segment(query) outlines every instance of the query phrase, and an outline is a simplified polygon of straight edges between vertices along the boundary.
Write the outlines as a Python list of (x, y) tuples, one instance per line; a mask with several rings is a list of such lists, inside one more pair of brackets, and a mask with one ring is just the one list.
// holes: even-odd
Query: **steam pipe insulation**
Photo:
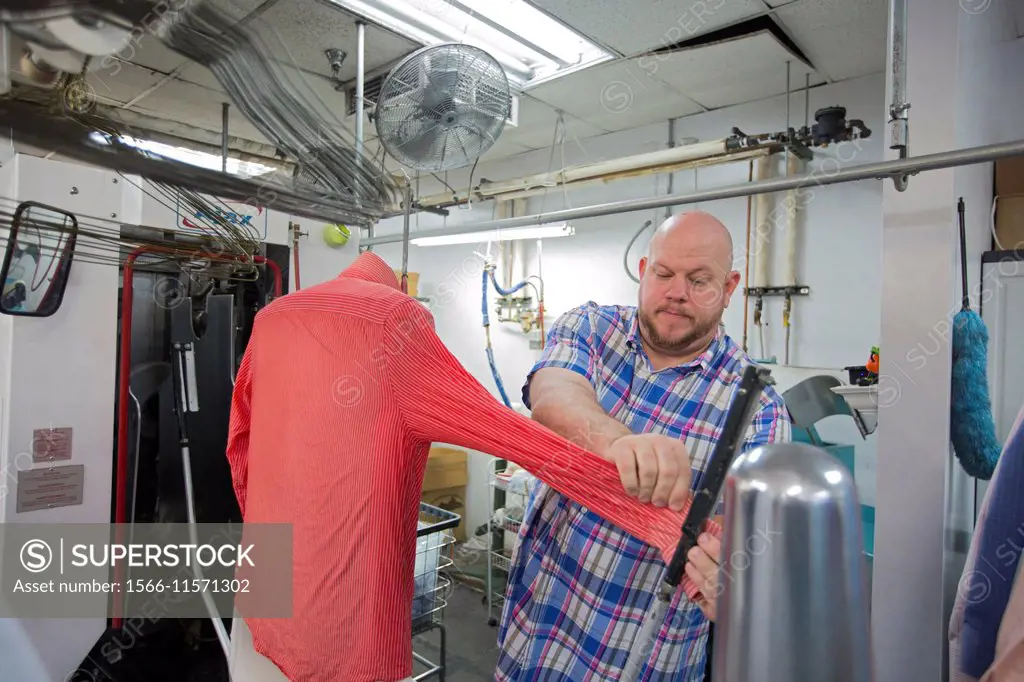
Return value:
[[(770, 212), (771, 194), (758, 194), (755, 201), (757, 219), (756, 223), (755, 242), (753, 256), (755, 260), (753, 287), (762, 288), (769, 286), (770, 234), (771, 229)], [(770, 179), (774, 165), (774, 159), (770, 157), (758, 159), (757, 166), (757, 181), (761, 182)]]
[[(798, 237), (797, 216), (798, 210), (796, 189), (789, 189), (785, 200), (786, 218), (786, 265), (784, 286), (797, 286), (797, 253)], [(787, 163), (787, 177), (795, 177), (801, 170), (801, 158), (795, 154), (790, 154)]]
[(511, 403), (506, 392), (494, 358), (490, 335), (488, 304), (488, 278), (494, 278), (493, 269), (485, 267), (482, 274), (482, 302), (481, 306), (483, 326), (485, 331), (486, 343), (485, 349), (491, 371), (503, 402), (507, 407), (511, 408)]

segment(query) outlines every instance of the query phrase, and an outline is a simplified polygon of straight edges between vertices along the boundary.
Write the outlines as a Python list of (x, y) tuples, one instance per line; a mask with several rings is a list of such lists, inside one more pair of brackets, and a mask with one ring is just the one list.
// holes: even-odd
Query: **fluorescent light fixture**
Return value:
[(518, 240), (549, 238), (571, 236), (576, 232), (568, 222), (532, 227), (484, 231), (429, 237), (411, 238), (410, 243), (417, 246), (433, 246), (474, 243), (479, 243)]
[(519, 89), (538, 79), (547, 80), (562, 71), (569, 71), (611, 59), (613, 55), (550, 17), (524, 0), (330, 0), (335, 4), (372, 22), (425, 45), (453, 42), (469, 44), (487, 51), (504, 67), (511, 83)]
[[(170, 159), (196, 166), (213, 170), (222, 170), (222, 161), (221, 156), (183, 147), (170, 145), (154, 141), (127, 137), (119, 137), (120, 142), (131, 147)], [(247, 178), (261, 176), (276, 170), (273, 167), (258, 163), (242, 161), (236, 158), (229, 157), (227, 161), (227, 173)], [(93, 140), (108, 145), (110, 141), (106, 133), (94, 132), (90, 134)]]

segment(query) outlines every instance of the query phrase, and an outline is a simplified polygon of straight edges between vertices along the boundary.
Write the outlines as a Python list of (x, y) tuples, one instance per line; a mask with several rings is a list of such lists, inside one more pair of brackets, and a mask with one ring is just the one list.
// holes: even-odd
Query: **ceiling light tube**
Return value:
[(574, 229), (569, 223), (552, 224), (506, 230), (495, 230), (426, 237), (410, 239), (410, 243), (417, 246), (434, 246), (460, 244), (476, 244), (490, 242), (548, 238), (571, 236), (576, 233)]
[(466, 35), (443, 21), (443, 17), (437, 17), (412, 7), (400, 9), (386, 0), (331, 0), (332, 3), (364, 18), (369, 21), (422, 44), (433, 45), (450, 42), (471, 44), (485, 50), (505, 68), (511, 81), (519, 85), (526, 84), (533, 76), (533, 70), (518, 59), (509, 55), (483, 40), (471, 35)]

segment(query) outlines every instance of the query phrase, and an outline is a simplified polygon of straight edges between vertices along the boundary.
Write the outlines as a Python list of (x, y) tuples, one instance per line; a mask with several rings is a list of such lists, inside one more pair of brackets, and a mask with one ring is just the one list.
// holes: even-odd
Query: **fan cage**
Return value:
[(386, 151), (402, 165), (414, 170), (441, 171), (467, 166), (475, 161), (495, 143), (511, 112), (512, 100), (507, 77), (500, 64), (484, 51), (470, 45), (446, 44), (423, 49), (411, 55), (392, 70), (382, 86), (374, 117), (379, 138)]

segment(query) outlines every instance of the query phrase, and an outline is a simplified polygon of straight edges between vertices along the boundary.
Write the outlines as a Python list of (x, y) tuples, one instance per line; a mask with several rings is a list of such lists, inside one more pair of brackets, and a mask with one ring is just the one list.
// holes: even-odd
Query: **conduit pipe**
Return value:
[[(115, 523), (119, 525), (127, 523), (128, 436), (129, 383), (131, 367), (131, 355), (134, 263), (140, 256), (148, 254), (162, 254), (193, 257), (206, 260), (225, 262), (242, 261), (242, 257), (236, 255), (214, 254), (200, 250), (190, 251), (158, 246), (140, 246), (128, 255), (123, 266), (123, 277), (121, 297), (121, 320), (118, 381), (117, 418), (118, 425), (117, 438), (115, 505)], [(282, 274), (278, 265), (273, 261), (259, 255), (252, 257), (255, 264), (264, 264), (273, 274), (275, 296), (280, 296), (282, 289)], [(121, 593), (115, 593), (114, 614), (119, 613), (121, 606)], [(120, 629), (123, 620), (116, 616), (113, 620), (113, 628)], [(123, 565), (118, 563), (116, 576), (119, 581), (122, 577)]]
[(624, 178), (678, 171), (705, 165), (710, 165), (767, 156), (771, 150), (771, 145), (749, 149), (731, 150), (727, 149), (727, 141), (723, 140), (680, 146), (643, 154), (589, 164), (573, 166), (561, 170), (527, 176), (503, 181), (484, 183), (468, 191), (469, 196), (460, 201), (454, 201), (450, 192), (436, 194), (420, 199), (419, 204), (426, 207), (449, 206), (472, 201), (481, 201), (491, 199), (522, 199), (542, 193), (552, 188), (562, 186), (576, 186)]
[[(810, 187), (831, 185), (864, 180), (883, 180), (902, 175), (989, 162), (1024, 154), (1024, 139), (1008, 142), (960, 149), (900, 160), (893, 160), (857, 166), (833, 172), (824, 169), (794, 178), (775, 179), (675, 195), (662, 195), (559, 210), (505, 219), (466, 224), (456, 227), (420, 232), (417, 236), (426, 237), (445, 236), (560, 222), (610, 215), (654, 210), (668, 206), (683, 205), (741, 197), (754, 196)], [(389, 234), (369, 239), (363, 242), (370, 245), (401, 242), (402, 234)], [(798, 192), (798, 202), (804, 197)]]

